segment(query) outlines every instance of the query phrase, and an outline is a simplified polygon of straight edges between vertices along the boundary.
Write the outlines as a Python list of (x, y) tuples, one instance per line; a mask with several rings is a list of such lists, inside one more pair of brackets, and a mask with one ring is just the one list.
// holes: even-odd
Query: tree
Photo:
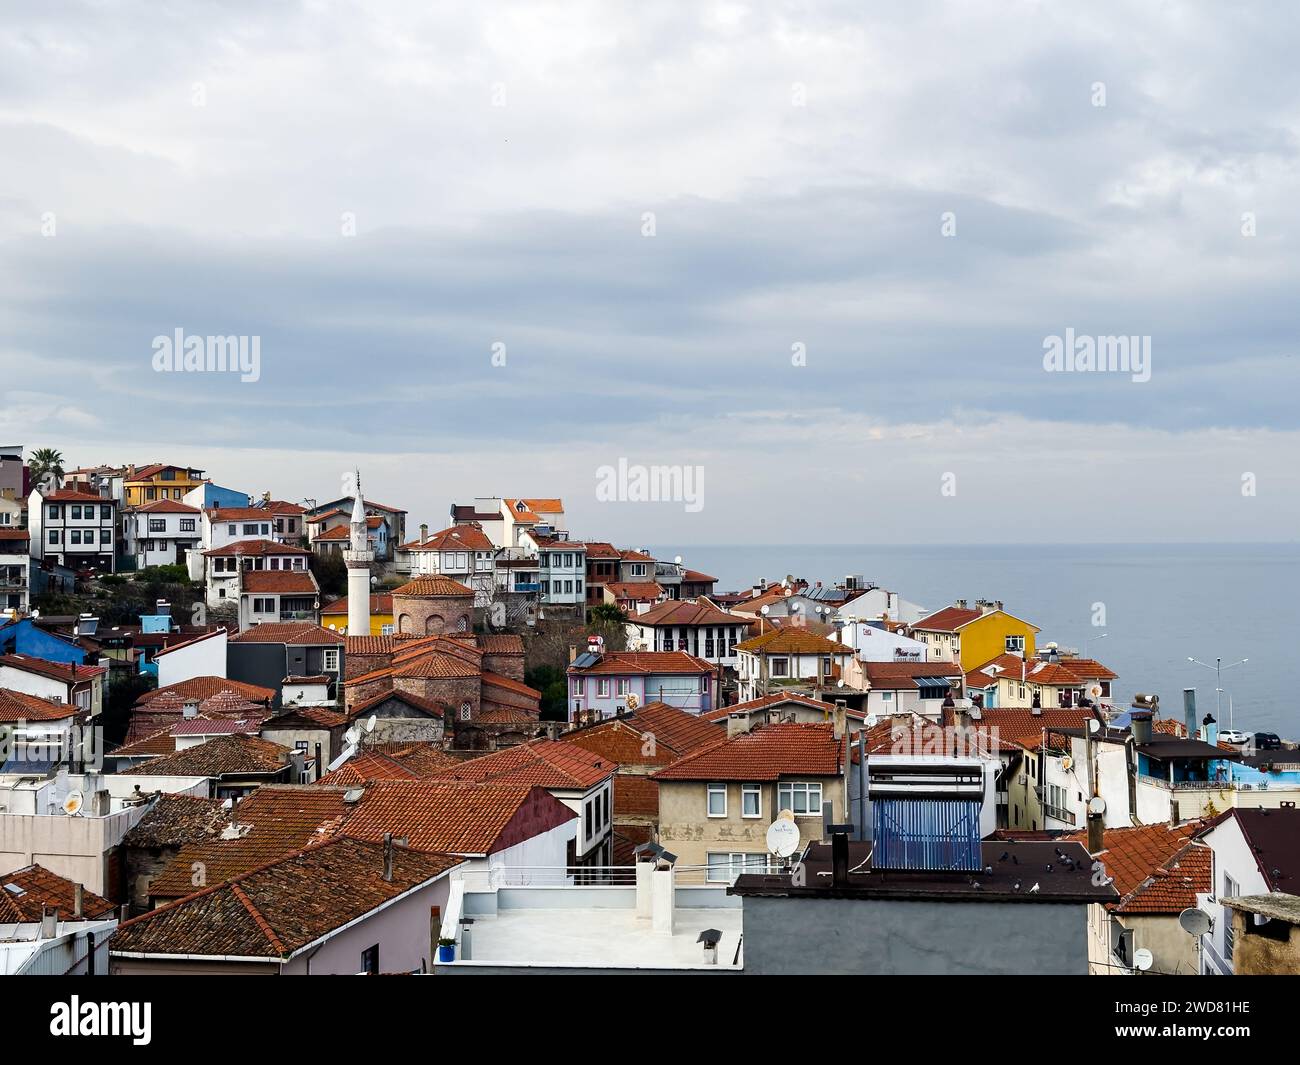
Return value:
[(626, 613), (616, 605), (611, 603), (601, 603), (591, 608), (588, 612), (588, 622), (594, 626), (598, 625), (602, 627), (611, 626), (621, 626), (626, 625), (629, 619)]
[(54, 479), (53, 487), (57, 488), (64, 477), (63, 456), (56, 448), (40, 448), (33, 451), (28, 465), (31, 479), (34, 483), (41, 483), (45, 481), (46, 477), (52, 475)]
[(323, 595), (344, 595), (347, 591), (347, 567), (341, 552), (332, 550), (312, 554), (309, 563), (310, 568), (316, 579)]

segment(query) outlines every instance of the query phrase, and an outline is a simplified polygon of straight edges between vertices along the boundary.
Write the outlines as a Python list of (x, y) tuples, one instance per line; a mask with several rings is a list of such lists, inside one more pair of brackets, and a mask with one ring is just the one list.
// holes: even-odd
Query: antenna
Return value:
[(1184, 931), (1197, 938), (1206, 934), (1212, 929), (1213, 923), (1212, 918), (1198, 907), (1188, 907), (1181, 912), (1178, 919), (1180, 925)]
[(769, 852), (780, 858), (787, 858), (794, 854), (800, 843), (800, 830), (793, 820), (782, 816), (771, 823), (766, 834), (766, 844)]

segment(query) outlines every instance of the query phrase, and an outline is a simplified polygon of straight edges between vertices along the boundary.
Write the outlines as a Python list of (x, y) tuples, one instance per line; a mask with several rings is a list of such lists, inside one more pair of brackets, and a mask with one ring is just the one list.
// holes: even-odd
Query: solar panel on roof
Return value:
[(595, 664), (600, 660), (600, 656), (590, 652), (584, 652), (576, 658), (573, 664), (573, 668), (585, 668)]

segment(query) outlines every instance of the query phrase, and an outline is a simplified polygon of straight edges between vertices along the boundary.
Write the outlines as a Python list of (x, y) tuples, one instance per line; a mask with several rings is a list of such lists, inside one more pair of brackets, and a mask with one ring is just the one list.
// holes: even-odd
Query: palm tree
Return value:
[(56, 489), (64, 477), (63, 458), (61, 452), (53, 448), (40, 448), (33, 451), (29, 464), (29, 468), (31, 479), (34, 483), (43, 483), (49, 475), (54, 479), (54, 485)]
[(611, 603), (601, 603), (590, 608), (588, 615), (589, 623), (593, 625), (603, 625), (616, 626), (626, 624), (629, 620), (627, 614), (616, 605)]

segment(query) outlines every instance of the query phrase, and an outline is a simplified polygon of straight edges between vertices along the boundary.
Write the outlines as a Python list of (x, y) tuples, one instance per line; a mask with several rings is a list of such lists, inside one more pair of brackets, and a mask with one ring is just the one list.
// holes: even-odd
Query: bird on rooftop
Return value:
[(1034, 882), (1036, 883), (1030, 888), (1030, 893), (1038, 893), (1040, 889), (1040, 886), (1038, 882)]

